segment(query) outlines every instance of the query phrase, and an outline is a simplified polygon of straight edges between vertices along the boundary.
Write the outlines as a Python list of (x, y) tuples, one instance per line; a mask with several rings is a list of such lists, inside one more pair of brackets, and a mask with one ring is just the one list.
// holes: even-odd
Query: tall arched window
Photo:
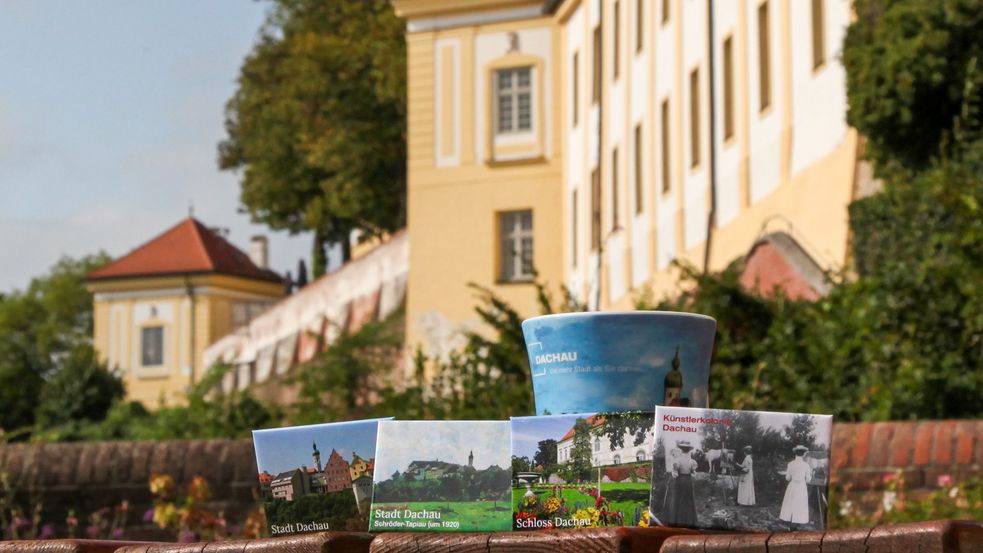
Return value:
[(596, 437), (594, 443), (594, 447), (593, 451), (595, 452), (599, 452), (601, 447), (601, 442), (599, 437)]
[(616, 454), (613, 459), (613, 464), (621, 464), (621, 456)]
[(636, 461), (645, 461), (645, 453), (643, 450), (639, 450), (636, 454)]

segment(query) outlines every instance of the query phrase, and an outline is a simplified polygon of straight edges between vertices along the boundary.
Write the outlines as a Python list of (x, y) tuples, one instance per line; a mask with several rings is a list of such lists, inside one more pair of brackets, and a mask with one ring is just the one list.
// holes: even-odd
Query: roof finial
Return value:
[(188, 214), (189, 218), (193, 218), (194, 216), (194, 202), (193, 198), (189, 198), (188, 203)]

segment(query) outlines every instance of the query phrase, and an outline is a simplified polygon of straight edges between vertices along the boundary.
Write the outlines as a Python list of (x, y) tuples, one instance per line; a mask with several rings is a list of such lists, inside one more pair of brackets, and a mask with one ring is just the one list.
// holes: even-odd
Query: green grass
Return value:
[(402, 531), (411, 530), (445, 532), (474, 531), (509, 531), (512, 527), (512, 513), (508, 504), (503, 501), (494, 502), (490, 501), (455, 502), (438, 501), (434, 502), (408, 502), (376, 503), (372, 505), (373, 512), (377, 509), (384, 509), (405, 506), (413, 510), (441, 511), (442, 515), (439, 522), (459, 523), (459, 527), (435, 527), (406, 529), (384, 528), (379, 529)]
[[(630, 523), (637, 507), (645, 508), (648, 503), (650, 484), (646, 482), (624, 482), (620, 483), (601, 483), (601, 494), (608, 500), (611, 511), (622, 511), (625, 521)], [(580, 503), (585, 507), (592, 507), (595, 502), (594, 498), (575, 489), (565, 488), (561, 492), (566, 504), (572, 511), (576, 503)], [(512, 495), (512, 506), (517, 512), (527, 489), (523, 488), (513, 488)], [(534, 491), (541, 492), (540, 498), (550, 497), (552, 491), (552, 486), (534, 486)]]

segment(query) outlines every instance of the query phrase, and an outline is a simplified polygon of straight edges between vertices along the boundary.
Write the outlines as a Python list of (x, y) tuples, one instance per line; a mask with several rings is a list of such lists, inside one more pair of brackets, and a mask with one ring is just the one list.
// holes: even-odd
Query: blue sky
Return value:
[(315, 441), (321, 454), (322, 467), (326, 464), (333, 448), (347, 460), (351, 461), (353, 451), (366, 460), (375, 456), (376, 434), (379, 420), (368, 420), (314, 425), (254, 431), (253, 436), (259, 472), (266, 471), (275, 475), (302, 466), (313, 467), (312, 446)]
[(310, 238), (271, 234), (265, 226), (250, 224), (248, 216), (238, 213), (238, 175), (217, 170), (216, 145), (224, 136), (224, 104), (233, 95), (240, 65), (254, 43), (269, 4), (247, 0), (168, 0), (164, 2), (135, 2), (127, 0), (90, 0), (83, 3), (51, 0), (5, 0), (0, 3), (0, 207), (0, 249), (6, 256), (0, 275), (0, 292), (27, 286), (31, 277), (46, 272), (62, 255), (81, 256), (101, 249), (118, 257), (186, 217), (190, 201), (194, 203), (196, 216), (208, 225), (228, 228), (230, 240), (244, 249), (253, 233), (270, 234), (271, 267), (279, 272), (295, 270), (298, 259), (309, 255)]
[[(536, 412), (542, 414), (545, 410), (552, 414), (612, 411), (650, 411), (664, 399), (664, 377), (671, 369), (671, 361), (678, 345), (682, 372), (684, 377), (683, 396), (691, 399), (695, 406), (705, 406), (709, 363), (713, 339), (713, 323), (708, 319), (696, 317), (677, 317), (670, 322), (664, 319), (654, 320), (650, 314), (636, 312), (629, 314), (605, 314), (599, 319), (592, 315), (564, 315), (526, 320), (522, 325), (532, 364)], [(563, 361), (537, 365), (536, 354), (562, 352), (577, 353), (576, 361)], [(556, 368), (578, 368), (588, 372), (551, 374)]]
[(511, 452), (510, 425), (508, 421), (386, 421), (380, 424), (376, 459), (375, 478), (377, 482), (389, 479), (395, 471), (404, 471), (413, 460), (436, 460), (467, 465), (469, 452), (474, 452), (474, 468), (481, 470), (493, 465), (507, 469), (511, 467)]
[(559, 441), (574, 425), (578, 418), (587, 418), (594, 413), (579, 414), (529, 417), (511, 417), (513, 455), (520, 457), (524, 456), (532, 460), (539, 448), (538, 443), (543, 440), (552, 439)]

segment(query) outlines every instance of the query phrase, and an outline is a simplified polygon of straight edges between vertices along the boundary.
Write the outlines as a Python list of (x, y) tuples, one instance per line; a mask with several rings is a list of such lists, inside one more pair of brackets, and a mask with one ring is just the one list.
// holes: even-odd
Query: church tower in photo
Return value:
[(683, 376), (680, 369), (679, 349), (677, 345), (676, 351), (671, 363), (671, 370), (666, 376), (664, 382), (664, 398), (663, 405), (670, 406), (678, 406), (682, 404), (681, 395), (683, 384)]

